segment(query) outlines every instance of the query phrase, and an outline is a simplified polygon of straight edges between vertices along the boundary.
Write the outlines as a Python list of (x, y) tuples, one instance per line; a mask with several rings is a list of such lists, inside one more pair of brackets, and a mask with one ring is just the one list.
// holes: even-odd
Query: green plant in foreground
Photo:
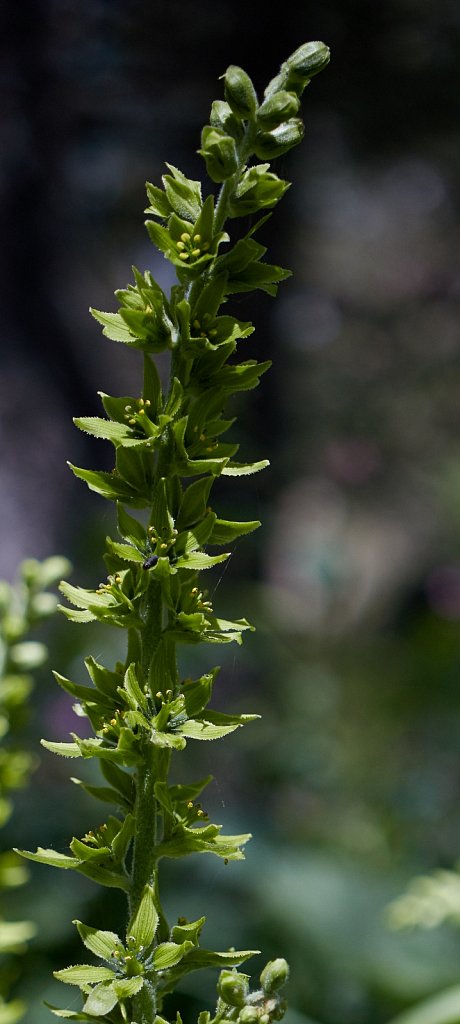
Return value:
[[(182, 918), (171, 928), (160, 903), (159, 865), (162, 859), (209, 852), (228, 861), (241, 859), (249, 835), (221, 835), (221, 827), (210, 822), (198, 799), (211, 778), (174, 785), (168, 780), (172, 753), (183, 750), (188, 739), (217, 740), (259, 716), (222, 714), (208, 708), (218, 668), (194, 680), (180, 678), (176, 660), (176, 645), (240, 642), (244, 631), (252, 628), (246, 620), (226, 621), (217, 615), (197, 582), (197, 574), (227, 560), (229, 553), (207, 553), (257, 529), (259, 522), (230, 522), (219, 517), (210, 506), (210, 492), (217, 477), (253, 474), (269, 464), (265, 461), (248, 464), (233, 461), (239, 445), (221, 440), (234, 421), (223, 416), (230, 395), (256, 387), (269, 362), (233, 361), (237, 343), (252, 334), (253, 326), (219, 310), (231, 295), (261, 289), (272, 296), (288, 272), (263, 260), (266, 248), (253, 238), (289, 185), (270, 170), (269, 162), (301, 141), (304, 127), (297, 115), (304, 86), (329, 62), (329, 50), (320, 42), (302, 45), (282, 66), (260, 105), (250, 78), (240, 67), (230, 66), (224, 77), (225, 100), (213, 102), (209, 124), (203, 128), (200, 151), (212, 182), (221, 185), (216, 203), (212, 194), (203, 199), (201, 185), (169, 164), (161, 188), (148, 183), (148, 232), (153, 243), (176, 268), (177, 281), (168, 299), (150, 273), (134, 270), (134, 283), (117, 293), (120, 307), (117, 313), (92, 312), (109, 338), (141, 350), (145, 359), (142, 396), (101, 397), (107, 418), (77, 418), (78, 428), (115, 444), (115, 469), (110, 473), (71, 468), (93, 491), (117, 503), (120, 540), (106, 539), (107, 580), (92, 591), (62, 583), (61, 591), (76, 610), (64, 609), (71, 622), (99, 621), (128, 631), (126, 661), (108, 670), (91, 656), (85, 661), (92, 687), (56, 675), (57, 682), (78, 702), (76, 711), (90, 720), (95, 738), (74, 737), (71, 743), (45, 742), (47, 749), (66, 757), (98, 758), (106, 785), (96, 786), (74, 780), (96, 798), (119, 809), (100, 828), (72, 841), (68, 855), (45, 849), (24, 855), (38, 862), (76, 871), (101, 884), (124, 891), (128, 905), (126, 934), (122, 936), (75, 921), (83, 943), (104, 964), (72, 966), (56, 972), (57, 979), (80, 988), (85, 999), (82, 1011), (51, 1009), (59, 1017), (82, 1021), (159, 1023), (164, 998), (188, 972), (207, 967), (221, 968), (215, 1021), (268, 1022), (282, 1018), (285, 1004), (279, 993), (289, 974), (285, 960), (273, 960), (262, 971), (259, 990), (250, 992), (248, 975), (236, 971), (255, 951), (211, 951), (198, 946), (204, 918), (191, 922)], [(171, 358), (170, 385), (164, 397), (152, 354), (168, 350)], [(263, 215), (232, 245), (227, 222), (260, 211)], [(198, 1024), (209, 1024), (212, 1015), (204, 1010)], [(148, 511), (138, 518), (125, 508)]]
[[(27, 701), (32, 688), (32, 672), (42, 665), (49, 653), (43, 643), (28, 639), (29, 632), (57, 610), (57, 598), (47, 589), (71, 570), (65, 558), (53, 557), (41, 562), (29, 559), (21, 563), (18, 580), (13, 586), (4, 580), (0, 582), (0, 826), (5, 825), (13, 810), (10, 793), (27, 785), (35, 759), (17, 744), (17, 737), (27, 714)], [(23, 953), (27, 941), (35, 934), (33, 922), (0, 920), (0, 954)], [(25, 1008), (20, 1000), (7, 1001), (10, 984), (11, 965), (7, 959), (0, 966), (0, 1024), (15, 1024), (23, 1015)], [(4, 890), (16, 887), (27, 881), (27, 873), (15, 854), (8, 851), (0, 854), (0, 889)]]

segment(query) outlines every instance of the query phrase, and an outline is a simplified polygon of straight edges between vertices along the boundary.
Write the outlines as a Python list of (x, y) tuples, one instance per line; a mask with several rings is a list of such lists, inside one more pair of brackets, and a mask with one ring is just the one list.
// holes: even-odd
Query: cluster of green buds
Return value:
[[(269, 84), (265, 91), (263, 103), (259, 104), (255, 88), (248, 74), (240, 67), (231, 64), (224, 76), (225, 101), (217, 101), (212, 105), (210, 123), (203, 128), (200, 153), (204, 156), (209, 176), (218, 184), (232, 177), (239, 169), (239, 147), (245, 135), (245, 126), (251, 125), (250, 141), (254, 152), (261, 160), (270, 160), (279, 157), (301, 141), (304, 133), (303, 121), (297, 116), (303, 91), (313, 76), (323, 69), (329, 61), (329, 49), (321, 42), (310, 42), (298, 48), (282, 66), (280, 72)], [(249, 191), (255, 209), (261, 209), (261, 204), (271, 206), (283, 193), (266, 167), (254, 175), (254, 168), (240, 185), (234, 201), (235, 216), (243, 205), (248, 213)], [(237, 202), (245, 196), (244, 204)]]
[(216, 1018), (224, 1024), (228, 1021), (240, 1024), (270, 1024), (283, 1018), (287, 1007), (286, 1001), (280, 994), (289, 979), (289, 968), (285, 958), (278, 958), (267, 963), (260, 975), (260, 989), (251, 992), (249, 983), (250, 977), (234, 969), (221, 971), (217, 987), (219, 999), (217, 1006)]

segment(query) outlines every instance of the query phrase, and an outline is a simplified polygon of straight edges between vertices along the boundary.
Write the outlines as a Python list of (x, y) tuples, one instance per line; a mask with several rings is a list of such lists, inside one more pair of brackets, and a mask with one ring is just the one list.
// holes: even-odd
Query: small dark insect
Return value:
[(153, 568), (157, 563), (158, 561), (158, 556), (156, 555), (151, 555), (143, 564), (143, 569), (146, 570)]

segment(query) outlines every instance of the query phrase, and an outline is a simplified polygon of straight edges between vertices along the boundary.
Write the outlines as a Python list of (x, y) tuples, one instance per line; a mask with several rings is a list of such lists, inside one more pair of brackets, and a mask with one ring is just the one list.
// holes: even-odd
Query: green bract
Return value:
[[(72, 681), (56, 673), (57, 682), (77, 703), (77, 713), (90, 721), (93, 737), (72, 734), (71, 741), (43, 741), (47, 749), (66, 758), (98, 759), (103, 777), (102, 786), (74, 778), (73, 782), (113, 810), (98, 829), (72, 839), (69, 853), (41, 848), (24, 856), (50, 866), (77, 871), (98, 884), (124, 891), (128, 901), (128, 925), (123, 936), (76, 922), (83, 944), (102, 964), (73, 965), (55, 973), (59, 980), (82, 989), (82, 1011), (51, 1009), (56, 1016), (74, 1020), (137, 1024), (164, 1024), (163, 999), (186, 973), (208, 967), (221, 968), (215, 1021), (259, 1021), (263, 1024), (282, 1018), (285, 1006), (276, 993), (288, 974), (284, 960), (275, 960), (263, 970), (262, 989), (250, 993), (248, 976), (235, 971), (254, 951), (213, 951), (199, 947), (203, 919), (168, 924), (160, 899), (160, 863), (194, 853), (215, 855), (226, 862), (241, 859), (249, 834), (224, 835), (198, 800), (211, 778), (171, 785), (169, 774), (171, 758), (191, 741), (216, 741), (255, 720), (257, 715), (220, 713), (209, 708), (218, 668), (195, 679), (180, 677), (176, 656), (177, 645), (242, 643), (243, 634), (252, 628), (245, 618), (224, 619), (214, 610), (201, 576), (229, 558), (233, 541), (259, 527), (258, 521), (228, 521), (215, 510), (213, 489), (220, 476), (238, 477), (261, 471), (268, 461), (239, 462), (238, 444), (228, 435), (234, 422), (226, 412), (229, 397), (256, 387), (271, 363), (239, 358), (239, 349), (254, 329), (231, 314), (231, 296), (260, 289), (272, 296), (290, 272), (265, 261), (266, 247), (254, 237), (290, 185), (271, 170), (268, 161), (301, 141), (304, 126), (298, 117), (299, 96), (308, 78), (326, 62), (327, 48), (317, 42), (301, 48), (284, 64), (260, 108), (252, 82), (241, 68), (231, 65), (224, 76), (225, 100), (215, 100), (201, 138), (201, 152), (211, 181), (222, 185), (216, 197), (171, 164), (160, 185), (148, 184), (147, 230), (154, 245), (175, 268), (177, 282), (167, 297), (149, 272), (134, 271), (134, 282), (116, 293), (120, 309), (108, 313), (92, 310), (106, 337), (143, 351), (143, 381), (138, 393), (119, 397), (101, 393), (103, 415), (76, 418), (77, 428), (114, 445), (114, 465), (111, 472), (71, 467), (91, 490), (116, 504), (118, 537), (108, 537), (104, 558), (108, 575), (93, 590), (63, 582), (64, 612), (73, 623), (99, 622), (127, 631), (126, 660), (109, 668), (90, 658), (85, 662), (89, 680)], [(165, 394), (152, 356), (167, 349), (170, 356), (170, 381)], [(263, 215), (234, 241), (225, 227), (235, 218), (259, 213)], [(210, 1024), (210, 1013), (202, 1012), (198, 1024)]]

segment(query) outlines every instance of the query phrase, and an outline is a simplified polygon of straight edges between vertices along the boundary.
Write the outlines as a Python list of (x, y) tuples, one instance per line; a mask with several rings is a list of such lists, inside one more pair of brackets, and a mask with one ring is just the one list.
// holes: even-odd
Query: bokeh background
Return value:
[[(188, 753), (187, 773), (215, 771), (208, 807), (231, 829), (255, 833), (245, 864), (226, 867), (199, 858), (164, 874), (171, 914), (208, 915), (207, 942), (219, 946), (260, 947), (266, 956), (287, 955), (292, 965), (290, 1024), (312, 1019), (329, 1024), (376, 1024), (459, 978), (460, 938), (449, 928), (428, 934), (391, 934), (382, 911), (415, 872), (454, 864), (460, 854), (460, 278), (458, 269), (460, 152), (460, 9), (456, 0), (323, 0), (319, 3), (274, 0), (274, 11), (259, 0), (35, 0), (29, 5), (6, 3), (0, 12), (1, 168), (0, 574), (10, 579), (20, 558), (61, 552), (72, 559), (75, 582), (94, 585), (102, 575), (101, 544), (114, 523), (111, 508), (72, 477), (65, 463), (110, 468), (111, 451), (74, 430), (71, 415), (99, 414), (97, 390), (120, 394), (138, 390), (139, 358), (102, 337), (87, 308), (114, 309), (112, 291), (129, 281), (131, 264), (151, 269), (164, 287), (170, 283), (168, 266), (151, 247), (143, 227), (144, 179), (159, 181), (166, 158), (192, 177), (202, 176), (198, 136), (228, 63), (244, 65), (261, 91), (286, 56), (306, 39), (324, 39), (332, 48), (332, 63), (305, 94), (306, 141), (281, 161), (277, 171), (295, 182), (263, 233), (271, 259), (294, 270), (275, 301), (263, 295), (238, 305), (236, 314), (257, 324), (249, 355), (273, 358), (273, 370), (238, 407), (242, 455), (271, 458), (271, 471), (220, 490), (223, 510), (263, 520), (263, 529), (237, 546), (224, 577), (209, 583), (222, 612), (251, 616), (259, 632), (223, 662), (218, 706), (262, 713), (262, 722), (220, 745)], [(32, 916), (40, 925), (16, 988), (30, 1002), (26, 1024), (49, 1021), (42, 998), (75, 1007), (79, 997), (50, 980), (50, 971), (80, 958), (70, 919), (111, 927), (122, 923), (122, 910), (85, 880), (37, 866), (29, 886), (5, 903), (5, 916)], [(30, 789), (18, 796), (16, 813), (3, 835), (3, 846), (65, 845), (97, 822), (99, 813), (68, 783), (69, 766), (44, 753)], [(81, 681), (83, 653), (113, 658), (119, 638), (60, 622), (47, 632), (53, 666)], [(36, 747), (40, 735), (63, 739), (75, 724), (70, 706), (44, 671), (37, 681), (27, 742)], [(211, 999), (209, 979), (190, 977), (182, 998), (187, 1018)], [(195, 656), (191, 672), (211, 663), (206, 652)]]

